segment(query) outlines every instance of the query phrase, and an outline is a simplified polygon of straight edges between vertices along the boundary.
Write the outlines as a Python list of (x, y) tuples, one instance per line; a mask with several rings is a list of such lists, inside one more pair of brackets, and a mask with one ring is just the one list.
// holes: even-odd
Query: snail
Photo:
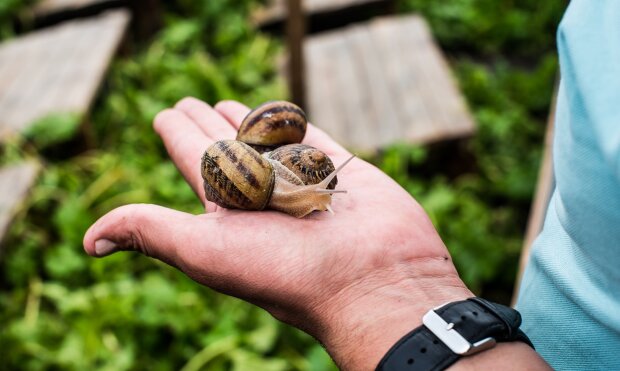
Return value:
[(284, 101), (270, 101), (257, 107), (248, 114), (241, 123), (236, 139), (248, 144), (261, 153), (272, 150), (283, 145), (295, 143), (301, 143), (307, 127), (307, 121), (306, 116), (303, 110), (295, 104)]
[(351, 157), (317, 184), (306, 184), (296, 175), (279, 161), (269, 158), (269, 154), (262, 156), (248, 145), (240, 141), (228, 140), (221, 140), (210, 146), (203, 155), (201, 165), (201, 173), (204, 180), (204, 187), (206, 198), (222, 207), (249, 210), (262, 210), (268, 208), (281, 211), (299, 218), (303, 217), (314, 211), (326, 211), (333, 212), (330, 206), (332, 194), (347, 192), (343, 190), (327, 189), (338, 173), (354, 156)]
[[(277, 161), (291, 171), (305, 184), (315, 184), (319, 183), (335, 170), (333, 163), (329, 157), (321, 151), (311, 146), (303, 144), (290, 144), (278, 148), (265, 154), (268, 159)], [(338, 180), (335, 176), (328, 185), (327, 189), (335, 189)]]
[[(269, 101), (251, 110), (242, 121), (236, 139), (249, 145), (260, 153), (266, 154), (268, 158), (280, 162), (290, 170), (305, 184), (317, 184), (335, 170), (333, 163), (329, 157), (317, 149), (307, 145), (299, 144), (304, 138), (307, 126), (306, 115), (302, 109), (293, 103), (285, 101)], [(333, 190), (337, 183), (337, 178), (333, 178), (328, 188)]]

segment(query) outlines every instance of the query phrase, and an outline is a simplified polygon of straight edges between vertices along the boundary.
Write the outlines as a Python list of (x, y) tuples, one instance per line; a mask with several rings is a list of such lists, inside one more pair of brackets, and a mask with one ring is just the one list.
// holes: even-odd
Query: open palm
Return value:
[[(323, 342), (341, 366), (350, 361), (340, 360), (339, 345), (345, 338), (376, 327), (376, 317), (397, 315), (401, 311), (411, 313), (456, 298), (471, 295), (459, 279), (445, 247), (425, 213), (416, 201), (390, 178), (373, 166), (356, 158), (339, 173), (338, 189), (346, 189), (349, 193), (335, 195), (332, 205), (336, 215), (317, 211), (301, 220), (276, 211), (253, 212), (223, 209), (205, 199), (200, 172), (201, 155), (213, 141), (235, 138), (237, 129), (249, 109), (240, 103), (229, 101), (219, 103), (214, 108), (194, 98), (185, 98), (173, 108), (162, 111), (155, 120), (154, 127), (163, 140), (172, 159), (205, 206), (206, 214), (193, 215), (153, 205), (128, 205), (112, 211), (96, 222), (85, 235), (84, 246), (89, 255), (103, 256), (119, 250), (135, 250), (166, 262), (178, 268), (200, 283), (259, 305), (280, 319), (308, 332)], [(336, 166), (344, 162), (351, 154), (318, 129), (310, 124), (304, 142), (322, 150), (330, 156)], [(391, 325), (410, 329), (420, 318), (414, 318)], [(384, 341), (388, 346), (404, 333), (397, 333)], [(448, 287), (429, 296), (428, 289)], [(404, 304), (400, 293), (404, 290), (410, 295)], [(385, 352), (379, 343), (377, 353)], [(374, 362), (377, 356), (369, 355)]]

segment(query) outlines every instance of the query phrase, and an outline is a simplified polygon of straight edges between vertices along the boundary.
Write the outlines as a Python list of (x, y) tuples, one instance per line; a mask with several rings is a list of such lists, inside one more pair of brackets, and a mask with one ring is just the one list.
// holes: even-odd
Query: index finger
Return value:
[[(351, 154), (336, 142), (326, 133), (312, 124), (308, 123), (307, 131), (303, 140), (303, 143), (310, 145), (321, 150), (331, 156), (347, 156)], [(237, 129), (239, 129), (241, 123), (250, 111), (250, 108), (236, 101), (229, 100), (217, 103), (214, 107), (221, 115), (229, 121), (231, 125)]]
[(159, 113), (155, 118), (153, 123), (155, 130), (162, 139), (167, 150), (172, 160), (183, 176), (204, 205), (207, 211), (214, 211), (216, 207), (213, 203), (207, 201), (203, 189), (203, 180), (200, 172), (202, 155), (207, 148), (215, 141), (203, 133), (195, 123), (183, 113), (175, 109), (166, 109)]

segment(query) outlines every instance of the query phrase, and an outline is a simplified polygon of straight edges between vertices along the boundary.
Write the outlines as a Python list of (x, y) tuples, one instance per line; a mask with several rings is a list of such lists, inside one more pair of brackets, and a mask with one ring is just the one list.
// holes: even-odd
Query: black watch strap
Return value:
[(429, 370), (443, 370), (458, 360), (462, 356), (472, 354), (493, 347), (496, 342), (515, 341), (520, 341), (524, 342), (533, 348), (532, 344), (525, 334), (519, 329), (521, 322), (521, 315), (514, 309), (479, 298), (475, 297), (463, 301), (453, 302), (428, 312), (423, 319), (424, 324), (406, 335), (393, 346), (383, 358), (377, 367), (376, 371)]

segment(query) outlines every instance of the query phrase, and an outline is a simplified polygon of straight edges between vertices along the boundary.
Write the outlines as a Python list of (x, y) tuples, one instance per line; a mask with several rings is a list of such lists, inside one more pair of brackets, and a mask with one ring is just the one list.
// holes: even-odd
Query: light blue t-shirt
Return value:
[(553, 161), (556, 184), (547, 213), (542, 232), (533, 245), (530, 260), (523, 279), (517, 307), (523, 317), (523, 329), (531, 338), (539, 353), (555, 368), (561, 370), (620, 370), (620, 0), (572, 0), (560, 25), (557, 37), (561, 71), (561, 81), (558, 95)]

